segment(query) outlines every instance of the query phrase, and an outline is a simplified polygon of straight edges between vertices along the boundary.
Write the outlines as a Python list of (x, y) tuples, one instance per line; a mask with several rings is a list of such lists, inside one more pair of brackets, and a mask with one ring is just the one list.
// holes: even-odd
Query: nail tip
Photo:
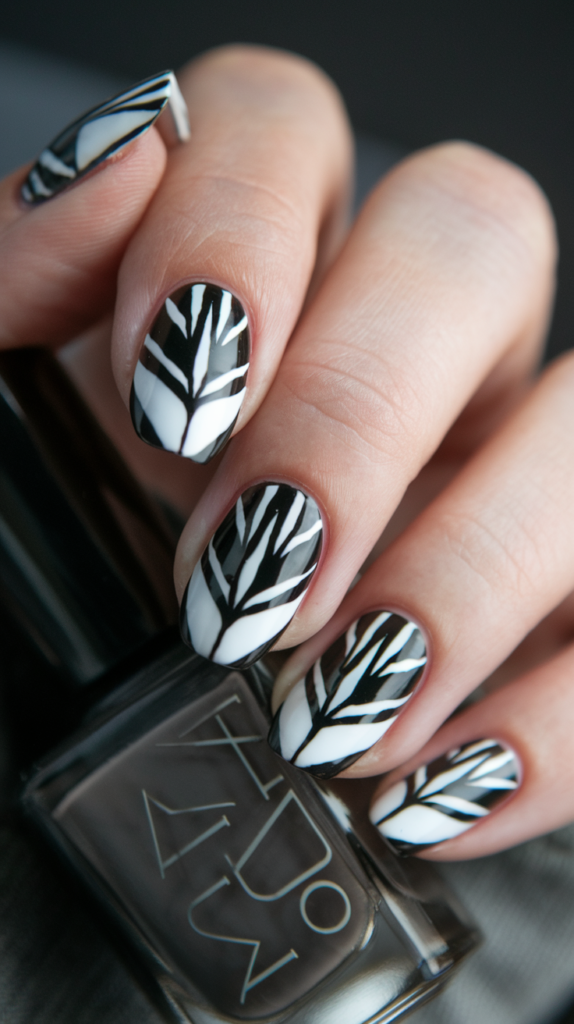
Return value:
[[(139, 138), (156, 123), (168, 105), (172, 111), (176, 135), (179, 124), (184, 125), (183, 110), (185, 103), (172, 71), (151, 76), (127, 90), (123, 90), (90, 110), (69, 125), (53, 139), (38, 157), (21, 188), (21, 197), (30, 206), (38, 205), (58, 195), (80, 181), (111, 157)], [(153, 83), (157, 84), (156, 91), (160, 91), (163, 84), (164, 97), (145, 97)], [(118, 135), (118, 124), (109, 118), (124, 116), (123, 127)], [(147, 110), (147, 115), (141, 116), (141, 110)], [(171, 104), (172, 94), (176, 103)]]

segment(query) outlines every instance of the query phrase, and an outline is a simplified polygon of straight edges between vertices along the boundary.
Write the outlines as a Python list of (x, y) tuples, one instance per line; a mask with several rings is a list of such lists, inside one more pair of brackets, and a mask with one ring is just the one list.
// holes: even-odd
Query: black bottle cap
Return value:
[(176, 536), (160, 510), (137, 482), (52, 353), (37, 347), (0, 353), (0, 599), (42, 651), (76, 686), (93, 682), (178, 620), (172, 577)]

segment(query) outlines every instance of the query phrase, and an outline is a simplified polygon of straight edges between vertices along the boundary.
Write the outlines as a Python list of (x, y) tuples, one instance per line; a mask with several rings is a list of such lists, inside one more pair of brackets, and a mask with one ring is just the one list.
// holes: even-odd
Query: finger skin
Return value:
[(192, 142), (171, 155), (165, 179), (127, 253), (121, 269), (113, 339), (114, 370), (120, 391), (127, 404), (143, 341), (171, 296), (181, 301), (180, 289), (193, 284), (213, 286), (231, 294), (247, 317), (251, 350), (246, 392), (235, 430), (241, 429), (264, 398), (301, 309), (318, 258), (327, 263), (340, 244), (347, 222), (352, 153), (351, 134), (340, 98), (331, 82), (312, 64), (288, 54), (256, 47), (236, 46), (216, 50), (191, 63), (178, 77), (189, 108)]
[(520, 765), (520, 785), (514, 793), (464, 834), (417, 854), (428, 860), (457, 860), (486, 856), (564, 826), (574, 819), (574, 766), (571, 755), (574, 720), (574, 648), (570, 645), (558, 656), (456, 716), (444, 726), (418, 754), (382, 781), (372, 801), (421, 765), (428, 763), (445, 751), (485, 737), (492, 737), (515, 752)]
[(277, 680), (276, 704), (283, 699), (293, 683), (302, 676), (317, 657), (348, 624), (371, 607), (390, 608), (418, 622), (427, 637), (430, 664), (420, 686), (384, 739), (347, 770), (347, 775), (369, 775), (388, 770), (416, 752), (468, 694), (503, 662), (529, 631), (570, 593), (574, 577), (574, 541), (571, 528), (571, 510), (574, 504), (574, 476), (570, 470), (574, 459), (574, 357), (567, 355), (551, 366), (526, 400), (439, 497), (371, 567), (349, 595), (328, 627), (294, 655)]
[[(546, 202), (533, 182), (516, 168), (475, 147), (455, 143), (436, 148), (408, 160), (375, 190), (341, 253), (293, 337), (273, 386), (257, 417), (238, 435), (182, 536), (176, 560), (176, 581), (180, 597), (209, 538), (243, 489), (261, 480), (290, 483), (315, 499), (324, 520), (323, 561), (295, 618), (277, 646), (293, 646), (318, 630), (329, 619), (410, 483), (442, 440), (481, 381), (485, 380), (505, 351), (544, 319), (552, 291), (554, 237)], [(393, 604), (373, 602), (369, 608), (384, 607), (411, 616), (393, 594)]]
[(156, 129), (152, 128), (147, 134), (126, 148), (115, 158), (65, 192), (36, 208), (28, 208), (20, 201), (18, 193), (27, 168), (18, 170), (3, 181), (0, 187), (0, 346), (5, 347), (42, 344), (61, 345), (102, 316), (113, 307), (118, 267), (126, 247), (163, 175), (167, 152)]

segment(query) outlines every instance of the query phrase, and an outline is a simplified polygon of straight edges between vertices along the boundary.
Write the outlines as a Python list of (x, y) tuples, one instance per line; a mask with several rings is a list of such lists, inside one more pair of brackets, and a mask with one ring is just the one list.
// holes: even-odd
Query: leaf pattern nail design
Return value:
[(514, 752), (492, 739), (485, 739), (453, 749), (394, 785), (374, 801), (369, 814), (371, 820), (397, 851), (405, 855), (419, 851), (462, 834), (487, 815), (518, 786), (518, 763)]
[(284, 759), (320, 778), (331, 778), (353, 763), (385, 734), (410, 698), (424, 670), (427, 658), (424, 638), (415, 623), (391, 611), (373, 611), (362, 616), (317, 659), (305, 676), (296, 683), (275, 717), (269, 736), (270, 745)]
[(173, 72), (167, 71), (147, 79), (130, 89), (95, 107), (65, 129), (39, 156), (21, 189), (22, 198), (29, 204), (39, 204), (57, 194), (81, 178), (150, 128), (168, 105), (171, 113), (174, 133), (179, 141), (185, 141), (190, 137), (186, 105)]
[(230, 292), (215, 285), (196, 283), (181, 288), (167, 298), (143, 345), (135, 371), (130, 402), (132, 419), (138, 435), (150, 445), (182, 455), (200, 463), (206, 463), (223, 448), (231, 434), (246, 393), (246, 379), (249, 366), (249, 334), (247, 318), (241, 304)]
[(298, 489), (284, 484), (267, 483), (249, 488), (240, 497), (214, 534), (196, 567), (186, 589), (181, 608), (181, 629), (183, 638), (197, 653), (220, 664), (238, 668), (247, 667), (263, 655), (286, 629), (305, 595), (318, 564), (322, 542), (322, 521), (316, 502)]

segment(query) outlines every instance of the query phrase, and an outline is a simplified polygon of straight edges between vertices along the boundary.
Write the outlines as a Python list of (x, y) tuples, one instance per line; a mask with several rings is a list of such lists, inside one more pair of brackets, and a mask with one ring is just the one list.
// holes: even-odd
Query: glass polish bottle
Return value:
[(176, 615), (170, 588), (172, 544), (162, 519), (127, 470), (55, 360), (39, 349), (1, 355), (0, 554), (4, 593), (34, 639), (83, 694), (87, 711), (80, 729), (33, 769), (21, 798), (25, 813), (51, 842), (145, 958), (169, 1019), (200, 1024), (256, 1021), (274, 1024), (377, 1024), (397, 1020), (438, 991), (477, 943), (477, 932), (430, 864), (399, 860), (368, 821), (367, 808), (374, 781), (318, 783), (279, 759), (266, 743), (272, 677), (263, 662), (244, 673), (222, 669), (192, 654), (167, 628)]

